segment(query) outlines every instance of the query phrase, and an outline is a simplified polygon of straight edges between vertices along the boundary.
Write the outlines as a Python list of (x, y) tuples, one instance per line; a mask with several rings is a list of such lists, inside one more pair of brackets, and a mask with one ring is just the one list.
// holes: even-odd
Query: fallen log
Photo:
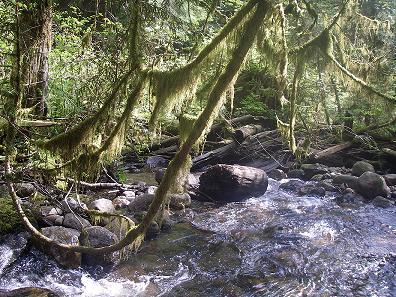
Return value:
[(321, 151), (314, 152), (309, 156), (309, 160), (314, 161), (316, 161), (322, 158), (324, 158), (334, 154), (351, 147), (353, 144), (353, 142), (349, 141), (348, 141), (325, 149)]
[(246, 125), (239, 128), (234, 131), (233, 137), (238, 143), (242, 143), (247, 137), (251, 136), (263, 131), (264, 129), (265, 128), (261, 125), (257, 125)]
[(240, 201), (247, 198), (264, 194), (268, 186), (268, 178), (266, 174), (263, 170), (251, 167), (236, 165), (230, 165), (220, 164), (211, 167), (200, 176), (200, 182), (199, 191), (203, 193), (207, 196), (216, 201), (223, 202), (227, 202)]
[(396, 157), (396, 151), (388, 148), (383, 148), (382, 151), (387, 155), (394, 157)]
[(235, 150), (238, 144), (234, 141), (231, 143), (219, 148), (196, 157), (193, 160), (192, 170), (195, 170), (203, 167), (208, 165), (212, 165), (220, 163), (226, 163), (235, 157)]

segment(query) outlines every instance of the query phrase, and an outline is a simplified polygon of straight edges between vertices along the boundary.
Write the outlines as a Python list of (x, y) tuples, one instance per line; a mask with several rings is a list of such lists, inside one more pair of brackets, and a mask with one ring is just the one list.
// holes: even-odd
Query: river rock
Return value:
[(188, 193), (184, 193), (182, 194), (170, 194), (169, 199), (169, 204), (171, 208), (179, 210), (185, 209), (185, 208), (190, 206), (191, 204), (191, 198), (189, 194)]
[(66, 199), (63, 199), (61, 203), (63, 212), (67, 213), (71, 211), (76, 212), (80, 210), (81, 208), (86, 209), (87, 209), (87, 206), (83, 203), (80, 204), (77, 200), (71, 197), (67, 197)]
[(15, 184), (15, 190), (17, 195), (22, 198), (32, 196), (36, 191), (36, 189), (33, 184), (29, 183), (19, 183)]
[(266, 192), (268, 185), (268, 178), (266, 174), (263, 170), (251, 167), (235, 165), (218, 164), (207, 169), (200, 177), (199, 191), (205, 195), (216, 201), (229, 202), (236, 201), (240, 201), (253, 196), (260, 196)]
[(31, 287), (27, 287), (23, 288), (20, 288), (9, 291), (4, 291), (0, 290), (0, 296), (5, 297), (58, 297), (59, 295), (50, 290), (45, 288)]
[(285, 172), (283, 170), (279, 169), (274, 169), (269, 172), (268, 173), (268, 177), (272, 178), (272, 179), (280, 181), (281, 180), (287, 178), (287, 176)]
[(306, 195), (311, 196), (315, 196), (324, 197), (326, 194), (326, 190), (322, 187), (315, 185), (304, 185), (298, 190), (298, 194), (303, 196)]
[(87, 220), (81, 217), (80, 215), (71, 213), (67, 213), (64, 217), (63, 224), (64, 227), (72, 228), (77, 230), (81, 232), (82, 229), (86, 228), (91, 226), (90, 222)]
[(362, 206), (364, 203), (364, 199), (361, 195), (354, 193), (344, 193), (343, 195), (339, 196), (336, 198), (336, 202), (339, 206), (344, 207), (351, 207)]
[(0, 278), (2, 275), (4, 270), (17, 260), (22, 253), (26, 250), (30, 236), (28, 232), (23, 232), (21, 233), (14, 233), (8, 234), (0, 238), (0, 253), (1, 257), (0, 266)]
[(322, 174), (318, 174), (314, 175), (311, 179), (310, 177), (310, 181), (316, 181), (316, 182), (320, 181), (324, 179), (324, 175)]
[(132, 201), (130, 203), (128, 206), (128, 210), (131, 212), (139, 212), (148, 210), (149, 207), (155, 196), (151, 194), (144, 194), (137, 197)]
[(294, 178), (301, 179), (301, 180), (305, 179), (305, 175), (304, 170), (300, 169), (292, 169), (294, 170), (290, 170), (287, 174), (287, 177), (290, 178)]
[[(54, 245), (41, 244), (40, 246), (44, 251), (54, 257), (56, 261), (60, 264), (69, 268), (78, 268), (81, 264), (81, 254), (68, 251), (65, 249), (58, 247)], [(56, 241), (60, 243), (71, 245), (79, 245), (79, 240), (80, 232), (74, 229), (64, 227), (60, 226), (53, 226), (51, 227), (42, 228), (42, 234), (51, 239)]]
[(337, 185), (341, 185), (344, 184), (353, 189), (356, 189), (357, 187), (358, 178), (356, 176), (346, 175), (335, 175), (333, 179), (333, 183)]
[(58, 215), (54, 214), (56, 215), (49, 215), (43, 218), (43, 221), (50, 226), (59, 226), (63, 225), (64, 216)]
[[(86, 228), (79, 237), (81, 245), (96, 248), (108, 246), (117, 243), (118, 239), (116, 235), (105, 228), (100, 226), (94, 226)], [(118, 262), (119, 258), (119, 252), (116, 252), (108, 254), (96, 255), (83, 254), (82, 260), (83, 264), (90, 265), (109, 265)]]
[(373, 165), (370, 164), (370, 163), (363, 161), (359, 161), (355, 163), (352, 168), (352, 175), (359, 177), (364, 173), (367, 172), (375, 172)]
[(281, 189), (289, 191), (298, 192), (298, 190), (304, 186), (305, 184), (303, 181), (299, 180), (291, 180), (281, 184), (279, 187)]
[(113, 204), (111, 200), (103, 198), (92, 201), (91, 204), (90, 202), (89, 208), (95, 210), (102, 212), (110, 213), (114, 213), (115, 211), (114, 205)]
[(326, 167), (321, 164), (315, 163), (317, 164), (303, 164), (299, 167), (304, 171), (304, 178), (308, 180), (309, 180), (314, 176), (316, 175), (328, 173), (329, 171)]
[(394, 205), (394, 203), (393, 201), (383, 197), (379, 196), (378, 196), (374, 198), (372, 202), (373, 205), (382, 208), (388, 208)]
[(160, 156), (149, 156), (146, 161), (146, 163), (150, 169), (151, 168), (165, 167), (168, 165), (169, 161), (166, 159)]
[(127, 208), (130, 203), (130, 200), (126, 199), (125, 196), (119, 196), (114, 199), (113, 199), (112, 203), (113, 203), (115, 209), (122, 209)]
[(386, 174), (388, 175), (384, 175), (384, 179), (385, 179), (387, 185), (390, 186), (396, 186), (396, 174)]
[(375, 173), (371, 172), (364, 172), (358, 179), (356, 189), (357, 192), (367, 199), (371, 200), (378, 196), (387, 197), (390, 192), (389, 186), (388, 188), (383, 177)]
[(337, 188), (333, 186), (330, 182), (325, 181), (321, 181), (317, 183), (317, 186), (322, 187), (326, 190), (325, 191), (333, 192), (337, 192)]

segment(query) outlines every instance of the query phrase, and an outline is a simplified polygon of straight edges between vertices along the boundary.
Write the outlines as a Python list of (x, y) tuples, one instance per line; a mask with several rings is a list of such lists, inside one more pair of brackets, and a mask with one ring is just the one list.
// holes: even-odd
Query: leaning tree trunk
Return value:
[(49, 65), (48, 58), (51, 48), (52, 36), (51, 38), (52, 15), (52, 0), (24, 0), (23, 3), (26, 4), (27, 9), (21, 10), (20, 29), (20, 34), (21, 76), (23, 87), (22, 107), (27, 108), (33, 108), (33, 114), (40, 116), (45, 116), (47, 112), (46, 102), (48, 95)]

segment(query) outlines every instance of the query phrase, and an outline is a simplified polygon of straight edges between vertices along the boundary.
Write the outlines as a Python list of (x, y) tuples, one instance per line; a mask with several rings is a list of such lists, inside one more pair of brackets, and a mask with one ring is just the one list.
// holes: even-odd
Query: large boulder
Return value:
[[(77, 253), (71, 252), (65, 249), (52, 244), (48, 244), (40, 242), (38, 242), (39, 246), (43, 249), (45, 253), (49, 254), (54, 257), (57, 262), (63, 266), (70, 268), (78, 268), (81, 264), (81, 254)], [(42, 228), (42, 234), (51, 239), (57, 242), (70, 245), (79, 245), (79, 240), (80, 232), (74, 229), (62, 227), (63, 226), (52, 226), (50, 227)]]
[(290, 178), (305, 179), (305, 174), (304, 170), (300, 169), (294, 169), (290, 170), (287, 174), (287, 177)]
[(236, 165), (231, 165), (219, 164), (209, 168), (209, 169), (200, 176), (200, 182), (199, 191), (205, 195), (216, 201), (228, 202), (239, 201), (254, 196), (260, 196), (266, 192), (268, 185), (268, 178), (266, 174), (263, 170), (251, 167)]
[(115, 212), (115, 208), (111, 200), (103, 198), (92, 201), (89, 205), (89, 209), (100, 211), (100, 212), (113, 213)]
[(291, 180), (284, 183), (282, 183), (279, 187), (279, 188), (287, 191), (298, 192), (305, 184), (303, 181), (299, 180)]
[(187, 193), (184, 193), (180, 194), (171, 194), (169, 197), (169, 204), (171, 208), (179, 210), (183, 209), (190, 206), (191, 204), (191, 198), (189, 194)]
[(378, 196), (374, 198), (372, 202), (373, 205), (382, 208), (388, 208), (394, 205), (394, 203), (393, 201), (383, 197), (379, 196)]
[(347, 187), (354, 189), (358, 188), (357, 187), (358, 178), (356, 176), (346, 175), (335, 175), (333, 179), (333, 183), (336, 185), (340, 185), (344, 184), (348, 186)]
[[(106, 228), (99, 226), (93, 226), (88, 228), (84, 229), (80, 236), (80, 241), (81, 245), (89, 247), (97, 248), (109, 246), (114, 244), (118, 242), (117, 236)], [(84, 254), (82, 260), (83, 264), (90, 265), (110, 265), (118, 262), (119, 258), (119, 252), (112, 252), (114, 253), (99, 255), (94, 255)]]
[(316, 175), (328, 173), (329, 171), (326, 167), (320, 164), (316, 163), (317, 164), (302, 164), (300, 167), (300, 169), (304, 171), (304, 178), (308, 180), (309, 180), (314, 176)]
[(16, 194), (20, 197), (28, 197), (33, 195), (36, 191), (36, 189), (34, 185), (30, 183), (16, 183), (15, 186)]
[(268, 176), (271, 178), (279, 181), (280, 180), (287, 178), (287, 176), (285, 172), (283, 170), (279, 169), (274, 169), (269, 172), (268, 171)]
[(91, 226), (91, 225), (88, 220), (85, 219), (80, 216), (80, 215), (72, 213), (67, 213), (64, 217), (62, 225), (65, 227), (72, 228), (77, 230), (81, 232), (82, 229), (86, 228)]
[(151, 194), (145, 194), (138, 196), (133, 200), (132, 200), (128, 206), (129, 211), (132, 212), (137, 212), (146, 211), (149, 207), (155, 196)]
[(383, 177), (375, 173), (371, 172), (364, 172), (358, 179), (357, 184), (356, 191), (360, 194), (365, 198), (371, 200), (378, 196), (387, 197), (390, 192), (390, 190), (385, 181)]
[(374, 166), (369, 163), (364, 161), (359, 161), (355, 163), (352, 168), (352, 175), (359, 177), (364, 173), (367, 172), (375, 172)]
[(5, 269), (15, 262), (19, 257), (26, 249), (28, 244), (28, 240), (30, 237), (29, 233), (25, 232), (15, 233), (8, 234), (0, 238), (0, 253), (1, 257), (0, 266), (0, 277)]

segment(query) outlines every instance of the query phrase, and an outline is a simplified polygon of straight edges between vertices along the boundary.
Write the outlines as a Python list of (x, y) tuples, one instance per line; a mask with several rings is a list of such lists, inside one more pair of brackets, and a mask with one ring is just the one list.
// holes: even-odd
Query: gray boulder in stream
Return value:
[(268, 178), (266, 174), (263, 170), (251, 167), (236, 165), (231, 165), (219, 164), (209, 168), (209, 169), (200, 176), (200, 182), (199, 191), (214, 201), (227, 202), (240, 201), (253, 196), (261, 196), (266, 192), (268, 185)]
[[(80, 241), (81, 245), (91, 247), (97, 248), (104, 247), (117, 243), (118, 239), (116, 235), (110, 231), (103, 227), (99, 226), (92, 226), (94, 227), (89, 227), (83, 230), (80, 236)], [(83, 264), (90, 265), (110, 265), (118, 262), (119, 258), (119, 252), (115, 252), (110, 254), (98, 255), (94, 255), (84, 254), (82, 260)]]
[(367, 172), (375, 172), (374, 166), (369, 163), (364, 161), (359, 161), (355, 163), (352, 168), (352, 175), (359, 177), (364, 173)]
[(371, 200), (378, 196), (387, 197), (390, 192), (390, 190), (385, 181), (383, 177), (375, 173), (371, 172), (365, 172), (358, 178), (356, 187), (356, 191), (360, 194), (366, 199)]
[[(53, 256), (57, 262), (63, 266), (70, 268), (78, 268), (81, 264), (81, 254), (68, 251), (64, 249), (51, 244), (46, 244), (42, 242), (38, 242), (42, 250), (46, 253)], [(42, 233), (47, 237), (57, 242), (65, 244), (74, 245), (79, 245), (79, 238), (80, 232), (74, 229), (62, 227), (63, 226), (52, 226), (50, 227), (42, 228)]]

